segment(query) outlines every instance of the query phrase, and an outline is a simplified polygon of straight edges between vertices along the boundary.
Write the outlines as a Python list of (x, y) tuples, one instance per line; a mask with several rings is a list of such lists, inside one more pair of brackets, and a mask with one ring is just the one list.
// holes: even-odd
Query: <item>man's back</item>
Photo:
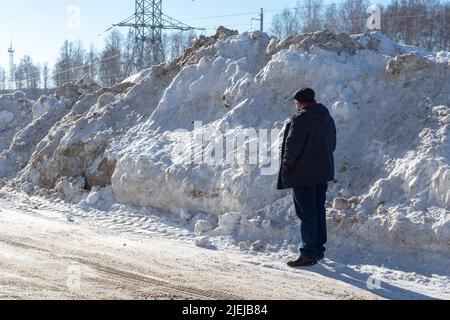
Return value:
[(336, 148), (336, 128), (335, 123), (327, 108), (321, 104), (313, 104), (303, 109), (292, 120), (288, 125), (283, 143), (282, 166), (279, 189), (292, 188), (321, 183), (325, 183), (334, 180), (334, 158), (333, 154)]

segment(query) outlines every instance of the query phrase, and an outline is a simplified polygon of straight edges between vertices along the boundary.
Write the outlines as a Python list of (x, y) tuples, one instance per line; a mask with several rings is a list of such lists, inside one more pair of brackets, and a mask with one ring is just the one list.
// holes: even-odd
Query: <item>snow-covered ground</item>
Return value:
[(155, 210), (129, 207), (107, 212), (92, 210), (84, 211), (75, 205), (70, 205), (59, 200), (27, 196), (22, 193), (10, 192), (0, 192), (0, 239), (1, 285), (0, 298), (77, 299), (153, 299), (157, 298), (244, 299), (450, 299), (449, 280), (443, 267), (425, 262), (419, 266), (411, 259), (395, 256), (384, 256), (382, 260), (375, 254), (361, 251), (345, 252), (334, 252), (321, 264), (306, 270), (295, 270), (287, 267), (285, 261), (293, 256), (293, 251), (289, 248), (261, 251), (243, 250), (230, 238), (212, 237), (207, 249), (199, 248), (194, 245), (195, 233), (190, 229), (180, 228), (180, 222)]
[[(65, 215), (68, 211), (67, 207), (46, 203), (39, 199), (32, 199), (0, 194), (0, 299), (233, 299), (380, 299), (378, 295), (328, 276), (325, 269), (319, 268), (309, 271), (291, 271), (281, 262), (272, 261), (267, 255), (258, 259), (236, 251), (206, 250), (195, 247), (191, 243), (170, 233), (177, 229), (166, 225), (167, 233), (150, 232), (142, 233), (143, 229), (139, 224), (152, 225), (153, 217), (133, 215), (132, 220), (124, 221), (130, 217), (118, 216), (106, 229), (103, 224), (109, 219), (87, 219), (75, 214), (67, 222)], [(161, 228), (161, 224), (155, 223), (155, 227)]]
[[(433, 53), (394, 43), (379, 33), (351, 36), (326, 31), (278, 40), (259, 32), (238, 34), (221, 28), (215, 36), (200, 38), (178, 59), (142, 72), (111, 88), (102, 88), (87, 77), (59, 88), (52, 97), (42, 97), (37, 103), (25, 102), (31, 110), (28, 120), (15, 127), (11, 125), (11, 111), (0, 104), (8, 140), (0, 151), (0, 185), (8, 196), (29, 198), (48, 203), (52, 211), (58, 205), (69, 221), (85, 220), (98, 226), (146, 236), (163, 235), (167, 239), (244, 255), (256, 265), (281, 269), (282, 262), (294, 255), (300, 238), (290, 192), (276, 192), (279, 147), (284, 123), (296, 110), (289, 98), (296, 89), (306, 86), (316, 88), (318, 100), (329, 107), (338, 124), (337, 182), (330, 187), (328, 209), (330, 236), (327, 262), (319, 267), (322, 273), (367, 290), (367, 279), (383, 279), (377, 295), (388, 298), (449, 298), (450, 242), (450, 111), (449, 52)], [(24, 98), (19, 93), (1, 101), (13, 101)]]
[[(332, 237), (327, 258), (323, 263), (308, 270), (293, 270), (286, 267), (285, 262), (297, 256), (295, 247), (287, 242), (271, 241), (263, 242), (264, 250), (250, 249), (250, 243), (243, 245), (230, 236), (209, 236), (206, 246), (197, 247), (198, 238), (193, 224), (186, 225), (179, 217), (167, 214), (157, 209), (128, 206), (117, 203), (107, 210), (90, 208), (84, 209), (54, 197), (31, 196), (11, 190), (0, 192), (1, 259), (0, 282), (3, 288), (0, 294), (1, 298), (41, 298), (56, 299), (75, 298), (102, 299), (106, 298), (127, 299), (179, 298), (256, 299), (450, 299), (450, 280), (447, 267), (438, 260), (426, 260), (394, 250), (378, 252), (370, 247), (351, 245), (347, 247)], [(81, 287), (71, 288), (70, 281), (71, 272), (82, 275)], [(223, 278), (217, 279), (218, 267)], [(186, 285), (179, 288), (179, 281)]]

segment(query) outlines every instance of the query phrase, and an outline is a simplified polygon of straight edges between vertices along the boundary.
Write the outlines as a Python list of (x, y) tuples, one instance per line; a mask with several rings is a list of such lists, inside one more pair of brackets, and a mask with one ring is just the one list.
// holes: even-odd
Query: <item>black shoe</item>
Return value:
[(293, 268), (306, 267), (310, 267), (315, 265), (319, 263), (317, 262), (319, 261), (310, 259), (303, 257), (301, 257), (295, 261), (288, 262), (287, 264), (288, 266)]

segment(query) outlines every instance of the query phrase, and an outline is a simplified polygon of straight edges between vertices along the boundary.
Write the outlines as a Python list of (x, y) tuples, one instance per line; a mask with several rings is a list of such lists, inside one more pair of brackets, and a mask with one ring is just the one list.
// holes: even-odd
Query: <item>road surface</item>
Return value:
[(202, 249), (190, 244), (159, 237), (149, 237), (120, 233), (105, 229), (55, 218), (39, 209), (22, 204), (11, 204), (0, 198), (0, 299), (7, 299), (375, 299), (380, 298), (369, 292), (309, 270), (291, 270), (279, 263), (279, 269), (247, 262), (245, 253)]

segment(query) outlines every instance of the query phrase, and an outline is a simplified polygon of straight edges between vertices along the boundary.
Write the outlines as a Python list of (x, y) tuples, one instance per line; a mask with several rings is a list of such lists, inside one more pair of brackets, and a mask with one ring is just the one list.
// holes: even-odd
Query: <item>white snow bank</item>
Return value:
[(33, 104), (32, 109), (33, 116), (33, 120), (36, 120), (46, 113), (51, 112), (55, 109), (55, 105), (56, 101), (46, 96), (42, 96)]
[(0, 133), (1, 137), (0, 142), (0, 153), (6, 149), (8, 149), (14, 135), (31, 122), (31, 111), (32, 101), (27, 100), (23, 92), (18, 91), (12, 94), (0, 96)]
[[(337, 183), (330, 187), (328, 215), (332, 234), (354, 244), (355, 240), (381, 246), (392, 245), (410, 250), (428, 249), (440, 252), (449, 252), (449, 172), (450, 160), (449, 137), (449, 64), (442, 52), (437, 55), (410, 47), (396, 44), (379, 33), (353, 36), (336, 35), (328, 31), (291, 37), (281, 41), (259, 32), (238, 35), (223, 29), (216, 36), (201, 38), (177, 60), (147, 70), (119, 85), (79, 96), (79, 87), (72, 84), (59, 89), (56, 97), (66, 93), (65, 101), (77, 101), (70, 112), (50, 130), (19, 177), (20, 181), (57, 189), (69, 200), (80, 185), (69, 179), (85, 178), (85, 188), (110, 187), (118, 201), (139, 206), (152, 206), (179, 214), (188, 224), (194, 220), (198, 234), (234, 235), (251, 243), (261, 239), (285, 239), (291, 242), (298, 241), (299, 231), (290, 193), (276, 191), (279, 146), (285, 121), (296, 112), (289, 97), (300, 87), (308, 86), (316, 89), (319, 101), (328, 106), (336, 119), (339, 133), (337, 155)], [(256, 151), (268, 144), (268, 152), (260, 152), (254, 164), (244, 148), (235, 149), (239, 141), (259, 142)], [(101, 196), (95, 190), (82, 204), (88, 206), (101, 202)], [(204, 139), (204, 149), (193, 148), (191, 137)]]
[[(15, 128), (11, 135), (11, 139), (5, 142), (5, 151), (0, 150), (0, 176), (9, 179), (17, 175), (18, 172), (26, 167), (32, 156), (35, 151), (39, 152), (43, 147), (40, 142), (49, 134), (50, 129), (54, 126), (59, 126), (59, 121), (67, 114), (71, 111), (72, 107), (77, 110), (79, 104), (87, 99), (91, 95), (90, 93), (98, 89), (98, 85), (93, 80), (88, 77), (84, 77), (79, 81), (65, 84), (56, 89), (56, 93), (51, 96), (41, 96), (35, 103), (25, 100), (23, 93), (16, 93), (10, 96), (26, 105), (26, 109), (21, 112), (19, 120), (21, 121)], [(49, 135), (51, 140), (55, 139), (55, 136)], [(27, 180), (32, 181), (32, 177), (28, 176)]]
[(4, 110), (0, 112), (0, 131), (2, 131), (6, 130), (7, 126), (14, 120), (14, 114), (11, 112)]
[[(245, 33), (214, 44), (209, 54), (193, 65), (185, 67), (166, 89), (152, 116), (142, 125), (135, 127), (123, 139), (121, 151), (112, 180), (113, 189), (118, 200), (141, 206), (154, 206), (175, 212), (183, 208), (194, 213), (205, 212), (219, 216), (218, 233), (236, 233), (244, 237), (285, 238), (293, 240), (299, 237), (289, 193), (275, 191), (277, 175), (261, 175), (267, 164), (185, 163), (183, 157), (173, 157), (180, 150), (177, 141), (182, 133), (173, 133), (177, 128), (206, 137), (205, 149), (209, 151), (223, 142), (219, 138), (226, 134), (237, 137), (241, 128), (280, 130), (286, 119), (295, 112), (289, 96), (299, 87), (308, 86), (318, 90), (318, 100), (329, 106), (338, 123), (339, 143), (337, 154), (338, 183), (330, 189), (330, 200), (337, 196), (347, 199), (357, 196), (346, 211), (330, 208), (329, 215), (332, 230), (337, 233), (358, 235), (366, 241), (399, 243), (409, 248), (424, 248), (431, 245), (434, 249), (447, 251), (449, 247), (448, 167), (450, 162), (448, 144), (448, 125), (443, 114), (448, 113), (449, 100), (448, 65), (438, 61), (431, 55), (389, 42), (378, 34), (347, 38), (333, 38), (328, 34), (315, 36), (320, 45), (303, 36), (290, 42), (275, 43), (263, 34), (256, 35)], [(278, 150), (281, 134), (270, 142), (272, 150)], [(194, 130), (194, 121), (201, 121), (203, 126)], [(232, 213), (239, 214), (240, 219), (228, 219)], [(190, 151), (187, 143), (180, 151)], [(336, 47), (341, 50), (330, 50), (330, 43)]]

